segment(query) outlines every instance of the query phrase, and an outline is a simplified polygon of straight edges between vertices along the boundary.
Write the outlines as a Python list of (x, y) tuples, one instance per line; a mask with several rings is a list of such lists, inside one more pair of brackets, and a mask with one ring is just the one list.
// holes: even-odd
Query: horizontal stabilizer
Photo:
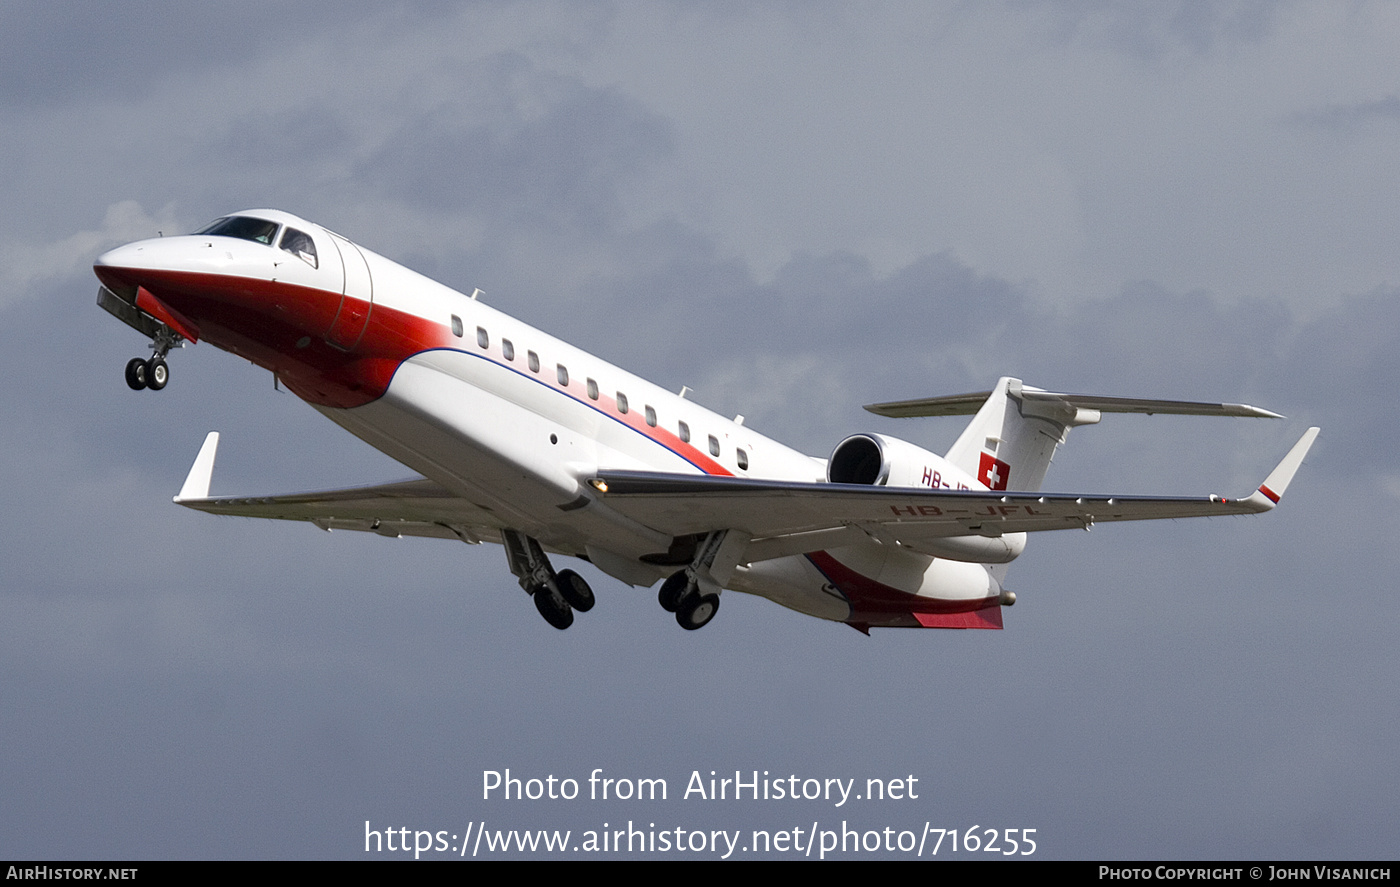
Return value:
[[(1285, 418), (1279, 414), (1246, 404), (1217, 403), (1114, 397), (1050, 392), (1025, 386), (1008, 393), (1024, 403), (1066, 404), (1080, 409), (1114, 413), (1171, 414), (1240, 417)], [(974, 415), (994, 392), (986, 391), (957, 395), (873, 404), (864, 407), (867, 411), (883, 416), (897, 418)]]

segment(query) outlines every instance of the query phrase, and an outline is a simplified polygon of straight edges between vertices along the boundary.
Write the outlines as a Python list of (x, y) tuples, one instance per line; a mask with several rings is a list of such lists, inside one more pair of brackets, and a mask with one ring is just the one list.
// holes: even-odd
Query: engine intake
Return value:
[(950, 490), (983, 489), (967, 473), (948, 462), (941, 456), (903, 440), (878, 434), (855, 434), (838, 444), (828, 461), (827, 477), (829, 482), (877, 486), (904, 487), (919, 487)]
[(878, 441), (866, 435), (856, 435), (846, 439), (837, 446), (828, 463), (828, 481), (835, 483), (870, 485), (883, 485), (887, 482), (889, 467)]

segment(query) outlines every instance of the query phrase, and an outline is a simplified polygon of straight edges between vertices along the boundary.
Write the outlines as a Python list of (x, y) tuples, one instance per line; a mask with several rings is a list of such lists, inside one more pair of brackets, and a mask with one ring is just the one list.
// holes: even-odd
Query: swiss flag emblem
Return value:
[(989, 453), (983, 452), (980, 458), (980, 462), (978, 480), (984, 484), (989, 490), (1002, 491), (1007, 489), (1010, 472), (1010, 467), (1008, 463), (997, 459)]

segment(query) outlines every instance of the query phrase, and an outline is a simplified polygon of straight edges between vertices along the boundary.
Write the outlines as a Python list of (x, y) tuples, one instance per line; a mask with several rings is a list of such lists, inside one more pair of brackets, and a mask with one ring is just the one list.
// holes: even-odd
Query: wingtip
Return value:
[(208, 498), (219, 437), (219, 432), (211, 431), (207, 436), (180, 491), (172, 500), (177, 504)]
[(1278, 504), (1320, 432), (1320, 427), (1314, 426), (1308, 429), (1257, 489), (1256, 491), (1244, 500), (1262, 511), (1270, 510)]
[(1284, 415), (1248, 404), (1222, 404), (1227, 415), (1242, 417), (1285, 419)]

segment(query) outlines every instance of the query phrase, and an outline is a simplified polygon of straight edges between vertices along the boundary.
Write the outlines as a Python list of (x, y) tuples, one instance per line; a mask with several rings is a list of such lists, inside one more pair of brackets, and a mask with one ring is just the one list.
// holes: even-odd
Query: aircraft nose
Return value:
[(191, 250), (191, 238), (176, 236), (151, 238), (116, 247), (99, 255), (94, 262), (94, 272), (104, 285), (115, 292), (132, 291), (138, 286), (152, 287), (152, 280), (158, 279), (164, 272), (194, 267), (199, 259), (204, 258)]
[(141, 255), (140, 242), (117, 247), (107, 251), (98, 256), (94, 263), (94, 268), (105, 267), (127, 267)]
[(98, 256), (94, 262), (93, 269), (97, 277), (109, 290), (124, 295), (134, 295), (135, 288), (141, 284), (132, 273), (151, 266), (143, 240), (111, 249)]

